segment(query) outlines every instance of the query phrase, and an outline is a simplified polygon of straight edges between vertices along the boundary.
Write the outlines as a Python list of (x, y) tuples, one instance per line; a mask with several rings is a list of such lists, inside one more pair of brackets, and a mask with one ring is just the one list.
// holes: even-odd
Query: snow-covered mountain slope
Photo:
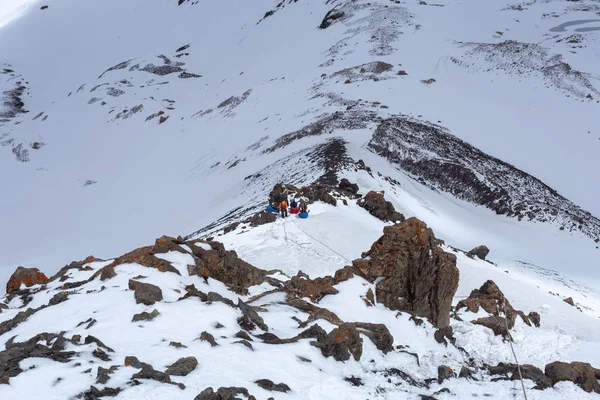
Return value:
[[(522, 398), (520, 382), (510, 379), (514, 367), (498, 363), (514, 363), (509, 342), (473, 321), (488, 314), (482, 309), (475, 314), (459, 307), (459, 302), (490, 279), (494, 281), (515, 309), (540, 313), (540, 328), (527, 324), (518, 316), (510, 333), (526, 378), (524, 382), (528, 399), (594, 399), (598, 394), (584, 391), (585, 385), (561, 381), (543, 390), (537, 389), (552, 371), (544, 366), (555, 361), (580, 361), (600, 365), (600, 342), (597, 337), (600, 296), (592, 291), (581, 291), (539, 275), (534, 280), (511, 265), (472, 259), (448, 246), (443, 248), (455, 256), (461, 279), (451, 301), (456, 308), (450, 323), (454, 345), (427, 320), (389, 309), (381, 301), (377, 282), (340, 271), (381, 236), (385, 224), (355, 204), (355, 200), (346, 199), (347, 206), (341, 200), (337, 207), (318, 202), (311, 205), (309, 219), (285, 218), (253, 228), (245, 223), (215, 238), (238, 254), (221, 252), (216, 242), (181, 241), (160, 237), (155, 245), (110, 261), (91, 259), (69, 265), (44, 285), (20, 286), (7, 297), (8, 308), (0, 309), (0, 341), (8, 346), (0, 355), (0, 398), (5, 399), (144, 398), (219, 399), (208, 395), (207, 388), (242, 387), (237, 398), (278, 399), (440, 399), (484, 397), (495, 399)], [(331, 286), (296, 275), (300, 270), (314, 278), (333, 274), (339, 280)], [(571, 295), (582, 312), (562, 300)], [(448, 366), (460, 377), (443, 378)], [(398, 248), (419, 245), (397, 242)], [(408, 221), (399, 227), (411, 229)], [(543, 370), (534, 375), (534, 366)], [(237, 256), (255, 266), (244, 264)]]
[(499, 257), (556, 270), (598, 287), (598, 260), (598, 184), (600, 136), (598, 125), (598, 2), (538, 1), (523, 3), (360, 1), (166, 1), (140, 2), (55, 0), (50, 3), (19, 0), (1, 8), (0, 75), (3, 102), (0, 135), (1, 236), (0, 275), (6, 277), (19, 264), (52, 272), (69, 260), (93, 254), (106, 257), (143, 244), (164, 233), (185, 235), (248, 215), (264, 205), (264, 197), (277, 180), (302, 184), (360, 172), (371, 188), (388, 190), (390, 199), (407, 214), (423, 218), (454, 246), (468, 248), (485, 241)]

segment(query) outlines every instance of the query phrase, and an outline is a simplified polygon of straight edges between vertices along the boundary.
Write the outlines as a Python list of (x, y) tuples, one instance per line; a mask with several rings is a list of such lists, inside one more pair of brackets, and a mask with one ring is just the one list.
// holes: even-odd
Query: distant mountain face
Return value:
[[(600, 83), (597, 76), (598, 6), (594, 1), (481, 4), (473, 1), (408, 4), (385, 1), (224, 1), (217, 4), (195, 1), (177, 1), (140, 7), (111, 0), (91, 7), (69, 0), (61, 0), (44, 9), (34, 2), (21, 16), (2, 28), (0, 83), (0, 146), (1, 186), (13, 193), (1, 203), (2, 217), (12, 229), (1, 232), (5, 246), (0, 267), (32, 263), (42, 268), (77, 257), (69, 252), (74, 247), (81, 257), (99, 251), (114, 254), (163, 233), (199, 234), (244, 218), (261, 208), (272, 185), (283, 181), (303, 185), (315, 182), (334, 183), (347, 174), (361, 171), (409, 193), (413, 183), (441, 198), (454, 198), (518, 220), (549, 224), (557, 233), (583, 235), (590, 248), (600, 236), (600, 226), (593, 200), (600, 189), (574, 181), (592, 182), (597, 175), (600, 133), (596, 131)], [(33, 234), (44, 239), (37, 247), (16, 238)], [(30, 39), (38, 32), (46, 34), (43, 42)]]

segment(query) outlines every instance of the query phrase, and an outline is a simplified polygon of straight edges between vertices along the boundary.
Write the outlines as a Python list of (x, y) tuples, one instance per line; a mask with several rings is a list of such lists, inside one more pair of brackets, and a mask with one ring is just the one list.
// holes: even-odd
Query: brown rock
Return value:
[(551, 381), (553, 385), (560, 381), (570, 381), (577, 384), (579, 386), (586, 392), (591, 392), (600, 393), (600, 385), (595, 375), (595, 369), (590, 364), (579, 362), (566, 363), (557, 361), (546, 365), (545, 368), (545, 374)]
[(252, 217), (250, 219), (250, 224), (254, 227), (266, 224), (266, 223), (270, 223), (275, 222), (277, 218), (276, 214), (264, 211), (261, 211), (256, 214)]
[(539, 328), (540, 326), (541, 321), (541, 317), (539, 313), (531, 311), (528, 315), (528, 316), (530, 320), (534, 325), (534, 326)]
[(456, 375), (453, 370), (449, 367), (444, 365), (442, 365), (438, 367), (438, 383), (440, 384), (446, 380), (450, 378), (456, 377)]
[(369, 191), (367, 195), (357, 201), (357, 204), (361, 207), (367, 210), (370, 214), (383, 221), (400, 222), (404, 221), (405, 219), (404, 215), (396, 211), (392, 203), (384, 199), (383, 193), (373, 191)]
[(328, 357), (332, 356), (336, 361), (346, 361), (352, 355), (356, 361), (360, 360), (362, 353), (362, 340), (354, 324), (343, 323), (339, 327), (335, 328), (327, 335), (323, 341), (319, 342), (315, 341), (310, 343), (314, 346), (320, 348), (324, 357)]
[(563, 301), (568, 304), (572, 306), (575, 306), (574, 301), (572, 297), (569, 297), (563, 300)]
[(383, 324), (377, 324), (356, 322), (354, 325), (358, 331), (366, 336), (376, 345), (377, 349), (381, 351), (385, 354), (393, 350), (393, 345), (394, 339), (387, 327)]
[(158, 286), (133, 280), (129, 280), (129, 289), (134, 291), (135, 298), (137, 304), (142, 303), (146, 305), (152, 305), (158, 301), (162, 301), (163, 298), (162, 291)]
[[(502, 327), (505, 318), (508, 323), (508, 328), (513, 329), (517, 315), (519, 315), (526, 324), (530, 326), (532, 321), (536, 327), (539, 327), (540, 317), (538, 313), (533, 312), (528, 315), (519, 310), (515, 310), (499, 288), (493, 281), (488, 280), (478, 289), (473, 290), (468, 298), (460, 301), (456, 307), (456, 312), (466, 307), (467, 311), (477, 313), (481, 307), (492, 316), (489, 318), (481, 318), (474, 322), (494, 330), (495, 334), (501, 334), (506, 337), (508, 334), (506, 327)], [(504, 318), (499, 315), (504, 315), (506, 309)]]
[(480, 260), (485, 260), (490, 251), (488, 247), (484, 245), (479, 245), (481, 246), (476, 247), (469, 251), (466, 255), (471, 258), (474, 258), (476, 255)]
[(491, 316), (487, 317), (480, 318), (474, 321), (473, 320), (473, 324), (481, 325), (490, 329), (494, 332), (495, 335), (501, 335), (507, 339), (510, 335), (507, 329), (507, 323), (504, 317), (495, 316)]
[[(197, 275), (206, 278), (212, 278), (220, 281), (226, 284), (230, 289), (238, 294), (244, 295), (248, 293), (248, 288), (252, 286), (260, 284), (265, 281), (267, 271), (255, 267), (239, 258), (234, 251), (226, 251), (224, 247), (221, 243), (213, 241), (207, 242), (198, 240), (187, 242), (195, 257), (195, 265), (189, 267), (188, 272), (192, 275)], [(204, 243), (209, 245), (213, 249), (207, 250), (195, 244)]]
[(318, 303), (325, 295), (336, 295), (339, 291), (332, 286), (335, 284), (334, 278), (329, 276), (317, 278), (312, 280), (310, 279), (306, 279), (302, 276), (296, 275), (286, 282), (286, 289), (288, 292), (292, 292), (302, 297), (309, 297), (314, 303)]
[(36, 268), (25, 268), (21, 266), (17, 268), (8, 281), (6, 287), (6, 293), (10, 294), (16, 291), (18, 291), (22, 284), (26, 286), (26, 287), (30, 287), (34, 285), (40, 285), (48, 283), (49, 281), (45, 274), (40, 271)]
[(342, 178), (338, 186), (340, 189), (348, 192), (352, 195), (356, 195), (358, 192), (359, 188), (357, 184), (353, 183), (351, 183), (348, 179), (344, 178)]
[(439, 242), (426, 224), (414, 217), (399, 224), (385, 227), (383, 236), (374, 243), (369, 251), (363, 254), (363, 258), (353, 262), (354, 272), (371, 282), (380, 281), (376, 286), (376, 297), (378, 302), (393, 310), (405, 311), (430, 320), (432, 324), (439, 328), (449, 325), (449, 314), (452, 300), (458, 285), (459, 272), (456, 266), (456, 257), (444, 251), (438, 246)]

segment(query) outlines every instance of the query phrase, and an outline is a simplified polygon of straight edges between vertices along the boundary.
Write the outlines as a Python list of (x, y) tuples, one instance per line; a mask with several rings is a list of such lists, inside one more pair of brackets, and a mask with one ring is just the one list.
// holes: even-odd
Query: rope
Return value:
[(506, 302), (502, 301), (502, 304), (505, 316), (504, 321), (505, 319), (505, 324), (509, 337), (509, 342), (511, 349), (513, 355), (516, 363), (522, 388), (524, 397), (525, 400), (527, 400), (526, 390), (525, 387), (519, 362), (518, 361), (512, 342), (513, 342), (508, 326), (508, 316), (506, 310), (505, 303)]
[[(293, 220), (292, 221), (297, 228), (311, 238), (330, 250), (349, 263), (352, 264), (352, 261), (347, 258), (321, 241), (310, 234), (303, 229)], [(284, 227), (285, 229), (285, 224)]]

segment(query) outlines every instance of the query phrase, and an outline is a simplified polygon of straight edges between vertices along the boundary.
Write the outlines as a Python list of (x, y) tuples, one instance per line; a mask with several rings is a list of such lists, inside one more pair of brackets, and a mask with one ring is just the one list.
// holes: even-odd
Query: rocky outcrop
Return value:
[(169, 375), (182, 376), (186, 376), (190, 373), (197, 368), (198, 364), (196, 357), (191, 356), (178, 359), (176, 362), (169, 366), (165, 372), (165, 374)]
[(372, 215), (385, 222), (401, 222), (405, 220), (405, 216), (396, 211), (392, 203), (385, 200), (383, 192), (370, 191), (362, 198), (357, 201), (358, 205), (368, 211)]
[(134, 290), (134, 294), (137, 304), (141, 303), (147, 305), (153, 305), (155, 302), (162, 301), (163, 298), (162, 291), (158, 286), (133, 280), (129, 280), (129, 289)]
[(238, 294), (244, 295), (248, 293), (248, 288), (252, 286), (258, 285), (265, 281), (267, 271), (257, 268), (246, 262), (238, 257), (236, 252), (232, 251), (226, 251), (224, 247), (221, 243), (213, 241), (207, 241), (195, 240), (186, 243), (192, 250), (195, 260), (195, 265), (189, 266), (188, 271), (190, 275), (197, 275), (206, 278), (212, 278), (220, 281), (227, 285), (231, 290)]
[(438, 367), (438, 377), (437, 382), (440, 384), (444, 382), (445, 380), (456, 377), (456, 375), (453, 370), (449, 367), (445, 365), (442, 365)]
[(6, 293), (10, 294), (19, 290), (22, 284), (26, 286), (26, 287), (30, 287), (34, 285), (40, 285), (45, 284), (49, 282), (49, 278), (43, 273), (36, 268), (25, 268), (21, 266), (17, 268), (8, 281), (6, 287)]
[(250, 225), (254, 227), (266, 224), (266, 223), (270, 223), (275, 222), (277, 218), (276, 214), (264, 211), (260, 211), (252, 217), (250, 219)]
[(553, 385), (561, 381), (570, 381), (578, 385), (586, 392), (591, 392), (600, 393), (600, 385), (595, 375), (595, 369), (590, 364), (579, 362), (566, 363), (556, 361), (545, 366), (545, 374), (551, 381)]
[[(268, 331), (268, 327), (265, 323), (262, 317), (260, 317), (253, 307), (245, 303), (240, 299), (238, 299), (238, 305), (243, 315), (241, 318), (244, 321), (239, 324), (245, 329), (249, 326), (257, 326), (264, 331)], [(251, 331), (253, 329), (246, 329)]]
[(345, 191), (352, 195), (356, 196), (357, 195), (359, 190), (359, 186), (355, 183), (351, 183), (348, 179), (344, 178), (342, 178), (339, 183), (338, 188), (343, 191)]
[(285, 393), (291, 391), (290, 387), (287, 384), (283, 383), (276, 384), (272, 381), (268, 379), (260, 379), (255, 382), (259, 387), (260, 387), (265, 390), (270, 391), (276, 391)]
[(151, 321), (157, 317), (160, 313), (155, 309), (150, 313), (144, 311), (144, 312), (137, 314), (133, 315), (132, 322), (147, 321)]
[(539, 328), (540, 322), (540, 315), (536, 312), (531, 312), (527, 316), (520, 310), (515, 310), (494, 281), (488, 280), (478, 289), (473, 290), (468, 298), (460, 301), (455, 308), (457, 312), (465, 308), (468, 312), (478, 313), (481, 307), (492, 316), (476, 319), (473, 323), (488, 327), (493, 330), (495, 335), (509, 336), (509, 330), (513, 328), (517, 315), (529, 326), (533, 325)]
[(428, 318), (436, 327), (441, 328), (449, 325), (449, 315), (452, 299), (458, 286), (459, 272), (456, 266), (456, 256), (443, 251), (439, 246), (439, 242), (426, 224), (414, 217), (400, 224), (384, 227), (384, 233), (361, 258), (353, 262), (353, 272), (376, 284), (376, 300), (391, 309), (409, 312), (419, 316)]
[(300, 196), (308, 199), (311, 203), (316, 201), (320, 201), (329, 204), (333, 206), (337, 206), (337, 201), (335, 197), (331, 194), (333, 187), (326, 185), (310, 185), (300, 189), (297, 193)]
[(332, 357), (337, 361), (346, 361), (352, 356), (356, 361), (360, 360), (362, 353), (362, 340), (356, 328), (353, 324), (344, 323), (335, 328), (321, 341), (317, 341), (311, 342), (312, 345), (320, 349), (324, 357)]
[[(44, 333), (37, 335), (25, 342), (19, 343), (13, 343), (11, 339), (6, 345), (6, 350), (0, 352), (0, 384), (9, 384), (10, 378), (18, 375), (23, 371), (20, 367), (20, 362), (28, 358), (44, 358), (63, 363), (69, 362), (76, 352), (71, 351), (64, 351), (64, 347), (65, 339), (59, 340), (60, 335)], [(57, 339), (51, 347), (38, 342), (44, 340), (48, 341)]]
[[(212, 387), (208, 387), (195, 397), (194, 400), (241, 400), (244, 398), (251, 398), (247, 389), (240, 387), (221, 387), (215, 392)], [(237, 396), (239, 395), (245, 396), (243, 398)]]
[(474, 258), (476, 255), (480, 260), (485, 260), (490, 251), (488, 247), (484, 245), (481, 245), (476, 247), (469, 251), (466, 255), (471, 258)]
[(574, 307), (575, 306), (574, 301), (572, 297), (568, 297), (567, 299), (566, 297), (563, 301), (568, 304)]

